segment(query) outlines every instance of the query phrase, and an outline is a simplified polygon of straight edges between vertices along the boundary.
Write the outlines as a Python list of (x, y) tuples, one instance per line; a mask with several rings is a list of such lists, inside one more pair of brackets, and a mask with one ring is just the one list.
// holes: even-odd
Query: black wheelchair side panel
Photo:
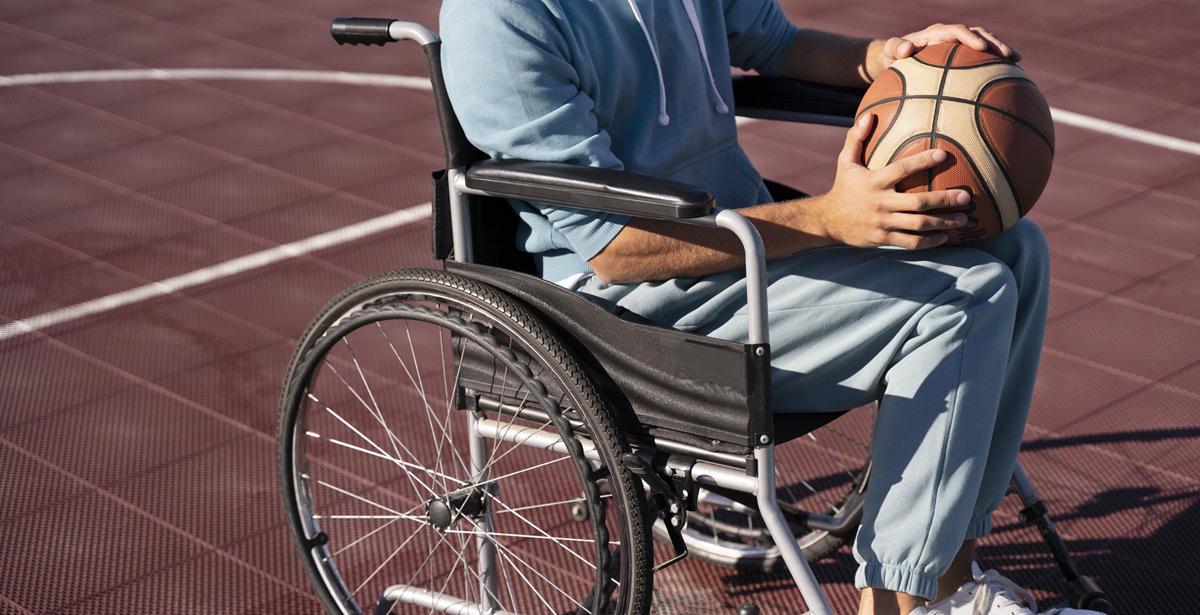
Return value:
[(769, 351), (765, 346), (741, 344), (624, 320), (571, 291), (534, 276), (483, 265), (446, 261), (445, 270), (496, 287), (526, 304), (562, 333), (564, 340), (578, 351), (578, 356), (605, 397), (613, 403), (614, 418), (633, 441), (639, 436), (665, 438), (723, 453), (749, 455), (763, 437), (778, 442), (807, 433), (835, 419), (841, 413), (771, 415), (769, 404)]

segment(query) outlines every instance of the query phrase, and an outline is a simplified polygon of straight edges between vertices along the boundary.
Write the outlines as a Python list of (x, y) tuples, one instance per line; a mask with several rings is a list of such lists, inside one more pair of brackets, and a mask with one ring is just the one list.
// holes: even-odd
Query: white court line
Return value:
[(354, 241), (377, 233), (413, 223), (429, 217), (431, 209), (430, 204), (426, 203), (367, 220), (286, 244), (254, 253), (142, 286), (13, 322), (0, 326), (0, 342), (23, 334), (163, 296), (263, 267), (320, 250)]
[(0, 87), (65, 83), (186, 80), (230, 80), (312, 82), (428, 90), (433, 89), (428, 78), (397, 75), (311, 70), (257, 69), (215, 69), (133, 69), (77, 71), (23, 74), (0, 76)]
[(1200, 155), (1200, 143), (1184, 139), (1161, 134), (1089, 116), (1057, 108), (1051, 108), (1052, 119), (1056, 122), (1114, 136), (1128, 140), (1194, 155)]
[[(0, 340), (8, 339), (28, 332), (111, 310), (267, 265), (409, 223), (429, 215), (426, 205), (401, 211), (154, 283), (0, 326)], [(310, 82), (426, 90), (432, 89), (427, 78), (409, 76), (335, 71), (269, 69), (132, 69), (53, 72), (0, 76), (0, 87), (65, 83), (184, 80), (232, 80)], [(1200, 156), (1200, 143), (1148, 131), (1056, 108), (1050, 108), (1055, 122), (1167, 149)], [(738, 125), (754, 121), (747, 118), (738, 118)]]
[[(159, 80), (233, 80), (311, 82), (427, 90), (432, 90), (428, 78), (399, 75), (312, 70), (262, 69), (188, 69), (160, 68), (156, 69), (130, 69), (54, 72), (0, 76), (0, 87), (62, 83), (105, 82)], [(1056, 122), (1136, 142), (1200, 156), (1200, 143), (1149, 131), (1057, 108), (1051, 107), (1052, 117)], [(738, 118), (739, 125), (756, 121), (748, 118)]]

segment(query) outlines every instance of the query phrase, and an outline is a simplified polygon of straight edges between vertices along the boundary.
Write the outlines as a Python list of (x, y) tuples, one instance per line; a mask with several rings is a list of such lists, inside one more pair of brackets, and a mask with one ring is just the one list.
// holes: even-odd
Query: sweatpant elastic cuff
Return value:
[(988, 536), (992, 531), (992, 518), (990, 513), (980, 518), (972, 521), (968, 527), (965, 536), (965, 540), (972, 540), (982, 538)]
[(856, 586), (861, 589), (869, 587), (904, 593), (930, 600), (935, 599), (937, 592), (937, 575), (921, 572), (911, 568), (902, 566), (877, 563), (865, 563), (859, 566), (856, 575)]

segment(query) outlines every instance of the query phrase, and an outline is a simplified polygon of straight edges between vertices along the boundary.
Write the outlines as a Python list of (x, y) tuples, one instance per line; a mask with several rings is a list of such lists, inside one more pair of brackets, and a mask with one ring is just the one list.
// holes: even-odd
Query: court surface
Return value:
[[(294, 343), (315, 311), (340, 289), (369, 274), (406, 266), (430, 266), (426, 208), (429, 172), (442, 165), (432, 99), (413, 79), (352, 86), (266, 73), (254, 79), (141, 79), (126, 73), (80, 83), (0, 84), (0, 298), (0, 535), (0, 613), (316, 612), (285, 529), (275, 483), (273, 432), (280, 380)], [(1033, 217), (1045, 228), (1054, 252), (1053, 313), (1023, 458), (1083, 569), (1097, 577), (1125, 612), (1153, 615), (1194, 610), (1196, 553), (1200, 553), (1200, 239), (1200, 11), (1194, 3), (1146, 0), (857, 2), (816, 0), (784, 2), (797, 22), (857, 34), (902, 33), (934, 21), (984, 23), (1020, 49), (1035, 80), (1059, 113), (1056, 171)], [(436, 1), (250, 0), (7, 0), (0, 4), (0, 76), (77, 71), (214, 68), (360, 72), (424, 77), (423, 58), (415, 47), (339, 48), (327, 36), (330, 17), (353, 14), (436, 22)], [(785, 577), (740, 575), (690, 561), (660, 575), (659, 612), (725, 612), (751, 597), (771, 614), (793, 610), (799, 599)], [(742, 141), (764, 175), (814, 192), (829, 187), (840, 129), (744, 124)], [(1060, 590), (1049, 556), (1009, 503), (997, 515), (998, 532), (982, 547), (982, 557), (1046, 597)], [(851, 557), (845, 549), (815, 567), (841, 611), (852, 610)]]

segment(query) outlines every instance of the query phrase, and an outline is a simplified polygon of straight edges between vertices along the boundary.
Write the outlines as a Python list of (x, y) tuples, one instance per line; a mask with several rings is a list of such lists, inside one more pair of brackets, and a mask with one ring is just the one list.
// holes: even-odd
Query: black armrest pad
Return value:
[(865, 91), (861, 89), (829, 86), (783, 78), (755, 76), (740, 76), (734, 78), (734, 95), (737, 114), (749, 117), (849, 126)]
[(492, 196), (514, 198), (646, 218), (673, 219), (697, 218), (711, 214), (715, 209), (715, 199), (708, 191), (687, 184), (654, 178), (629, 172), (562, 163), (509, 160), (486, 160), (471, 165), (464, 174), (467, 188), (483, 191)]

